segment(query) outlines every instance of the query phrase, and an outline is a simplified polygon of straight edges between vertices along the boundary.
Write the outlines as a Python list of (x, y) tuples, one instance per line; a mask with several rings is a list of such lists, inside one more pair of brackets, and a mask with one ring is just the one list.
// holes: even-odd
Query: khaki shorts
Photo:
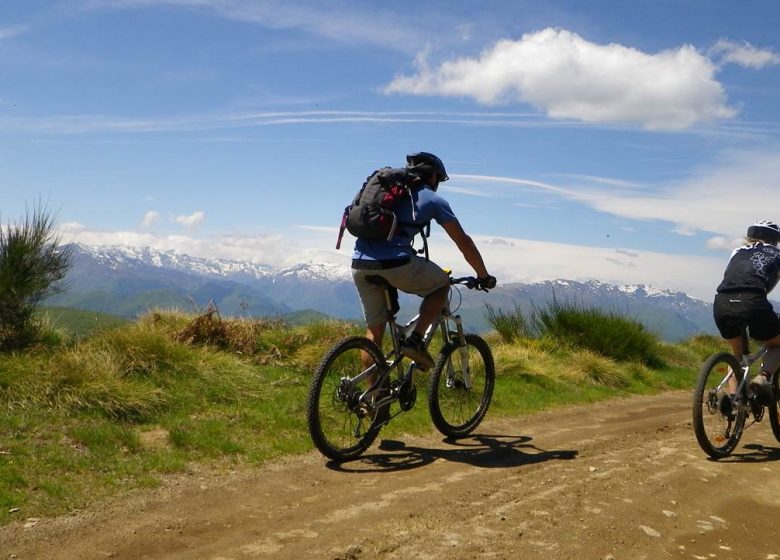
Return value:
[(391, 269), (352, 269), (353, 279), (357, 288), (367, 326), (371, 327), (387, 321), (388, 317), (383, 288), (367, 281), (365, 276), (378, 275), (386, 279), (391, 285), (404, 292), (424, 297), (445, 286), (449, 286), (449, 276), (443, 269), (434, 263), (421, 257), (414, 256), (409, 263)]

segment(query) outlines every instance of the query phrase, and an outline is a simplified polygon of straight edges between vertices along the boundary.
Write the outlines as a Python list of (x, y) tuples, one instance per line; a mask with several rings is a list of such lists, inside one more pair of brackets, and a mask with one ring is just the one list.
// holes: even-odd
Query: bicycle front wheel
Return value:
[(316, 370), (310, 388), (307, 403), (307, 420), (309, 433), (314, 444), (323, 455), (336, 461), (346, 461), (356, 458), (373, 443), (380, 429), (380, 422), (374, 422), (377, 412), (359, 400), (360, 396), (367, 388), (367, 381), (356, 382), (352, 380), (368, 367), (375, 367), (375, 375), (380, 375), (385, 361), (384, 356), (375, 342), (363, 337), (348, 337), (337, 344), (328, 352)]
[(428, 402), (431, 418), (437, 429), (447, 437), (455, 438), (467, 436), (478, 426), (485, 416), (492, 398), (495, 379), (495, 368), (492, 353), (487, 343), (479, 336), (468, 333), (465, 337), (465, 346), (451, 344), (444, 347), (439, 354), (431, 375), (428, 394)]
[(712, 457), (718, 459), (728, 456), (736, 447), (742, 434), (748, 413), (746, 406), (732, 407), (727, 377), (732, 374), (736, 382), (740, 380), (741, 366), (734, 356), (728, 353), (719, 353), (712, 356), (704, 363), (698, 377), (693, 396), (693, 425), (697, 441), (703, 450)]

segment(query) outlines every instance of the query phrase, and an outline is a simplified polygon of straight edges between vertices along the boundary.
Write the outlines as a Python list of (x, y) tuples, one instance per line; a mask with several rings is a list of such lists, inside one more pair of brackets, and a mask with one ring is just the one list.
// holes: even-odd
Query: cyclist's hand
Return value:
[(486, 291), (495, 288), (497, 281), (494, 276), (489, 275), (482, 278), (477, 278), (477, 283), (478, 289), (484, 290)]

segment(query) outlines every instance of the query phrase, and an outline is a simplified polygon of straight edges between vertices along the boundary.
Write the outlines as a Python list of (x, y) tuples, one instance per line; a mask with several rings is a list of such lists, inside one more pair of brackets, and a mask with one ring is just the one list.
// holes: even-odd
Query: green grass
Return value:
[[(281, 322), (196, 317), (157, 311), (131, 323), (97, 330), (89, 336), (62, 339), (21, 354), (0, 354), (0, 525), (19, 519), (57, 515), (87, 507), (91, 501), (134, 489), (158, 485), (165, 475), (184, 471), (189, 463), (201, 463), (213, 466), (258, 464), (281, 455), (303, 453), (312, 448), (305, 426), (305, 403), (311, 374), (330, 345), (347, 335), (362, 334), (362, 329), (354, 324), (330, 321), (291, 326)], [(527, 338), (516, 336), (507, 342), (497, 333), (488, 336), (497, 364), (497, 383), (489, 417), (508, 417), (572, 403), (593, 402), (614, 396), (691, 387), (698, 367), (706, 355), (724, 346), (714, 337), (698, 337), (680, 345), (657, 344), (658, 365), (649, 365), (641, 360), (620, 360), (590, 349), (549, 337)], [(425, 404), (427, 375), (417, 378), (418, 395), (416, 408), (398, 417), (383, 432), (384, 438), (429, 432), (432, 428)]]

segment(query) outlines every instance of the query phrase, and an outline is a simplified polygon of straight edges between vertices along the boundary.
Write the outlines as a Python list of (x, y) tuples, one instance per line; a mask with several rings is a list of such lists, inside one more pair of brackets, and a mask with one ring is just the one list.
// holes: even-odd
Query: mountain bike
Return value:
[[(307, 420), (309, 433), (314, 444), (323, 455), (335, 461), (347, 461), (358, 457), (373, 443), (382, 427), (396, 416), (413, 408), (418, 396), (413, 372), (420, 367), (413, 362), (407, 365), (401, 351), (402, 342), (413, 330), (419, 314), (402, 326), (395, 321), (399, 310), (397, 290), (388, 284), (381, 276), (373, 275), (368, 280), (383, 287), (388, 314), (391, 348), (386, 354), (370, 339), (360, 336), (350, 336), (335, 344), (326, 354), (317, 368), (310, 386), (307, 403)], [(441, 332), (442, 345), (435, 360), (428, 384), (428, 407), (434, 426), (448, 438), (460, 438), (469, 435), (483, 420), (492, 399), (495, 377), (494, 359), (487, 341), (475, 334), (465, 333), (461, 317), (455, 314), (460, 303), (452, 309), (453, 294), (461, 295), (458, 286), (486, 291), (474, 277), (451, 278), (449, 298), (440, 315), (425, 332), (424, 341), (428, 349), (436, 332)], [(391, 415), (391, 406), (396, 403), (400, 409)]]
[[(778, 410), (778, 400), (780, 393), (778, 386), (778, 374), (773, 375), (771, 403), (763, 403), (749, 388), (749, 381), (756, 372), (751, 373), (751, 367), (766, 354), (767, 347), (763, 346), (753, 354), (749, 353), (747, 333), (743, 333), (743, 347), (745, 351), (740, 361), (732, 353), (724, 352), (711, 355), (702, 366), (695, 387), (693, 397), (693, 426), (697, 440), (703, 451), (713, 458), (718, 459), (726, 457), (731, 454), (738, 444), (745, 430), (763, 419), (765, 412), (768, 416), (772, 431), (776, 439), (780, 442), (780, 414)], [(731, 391), (736, 384), (736, 390), (732, 396)]]

